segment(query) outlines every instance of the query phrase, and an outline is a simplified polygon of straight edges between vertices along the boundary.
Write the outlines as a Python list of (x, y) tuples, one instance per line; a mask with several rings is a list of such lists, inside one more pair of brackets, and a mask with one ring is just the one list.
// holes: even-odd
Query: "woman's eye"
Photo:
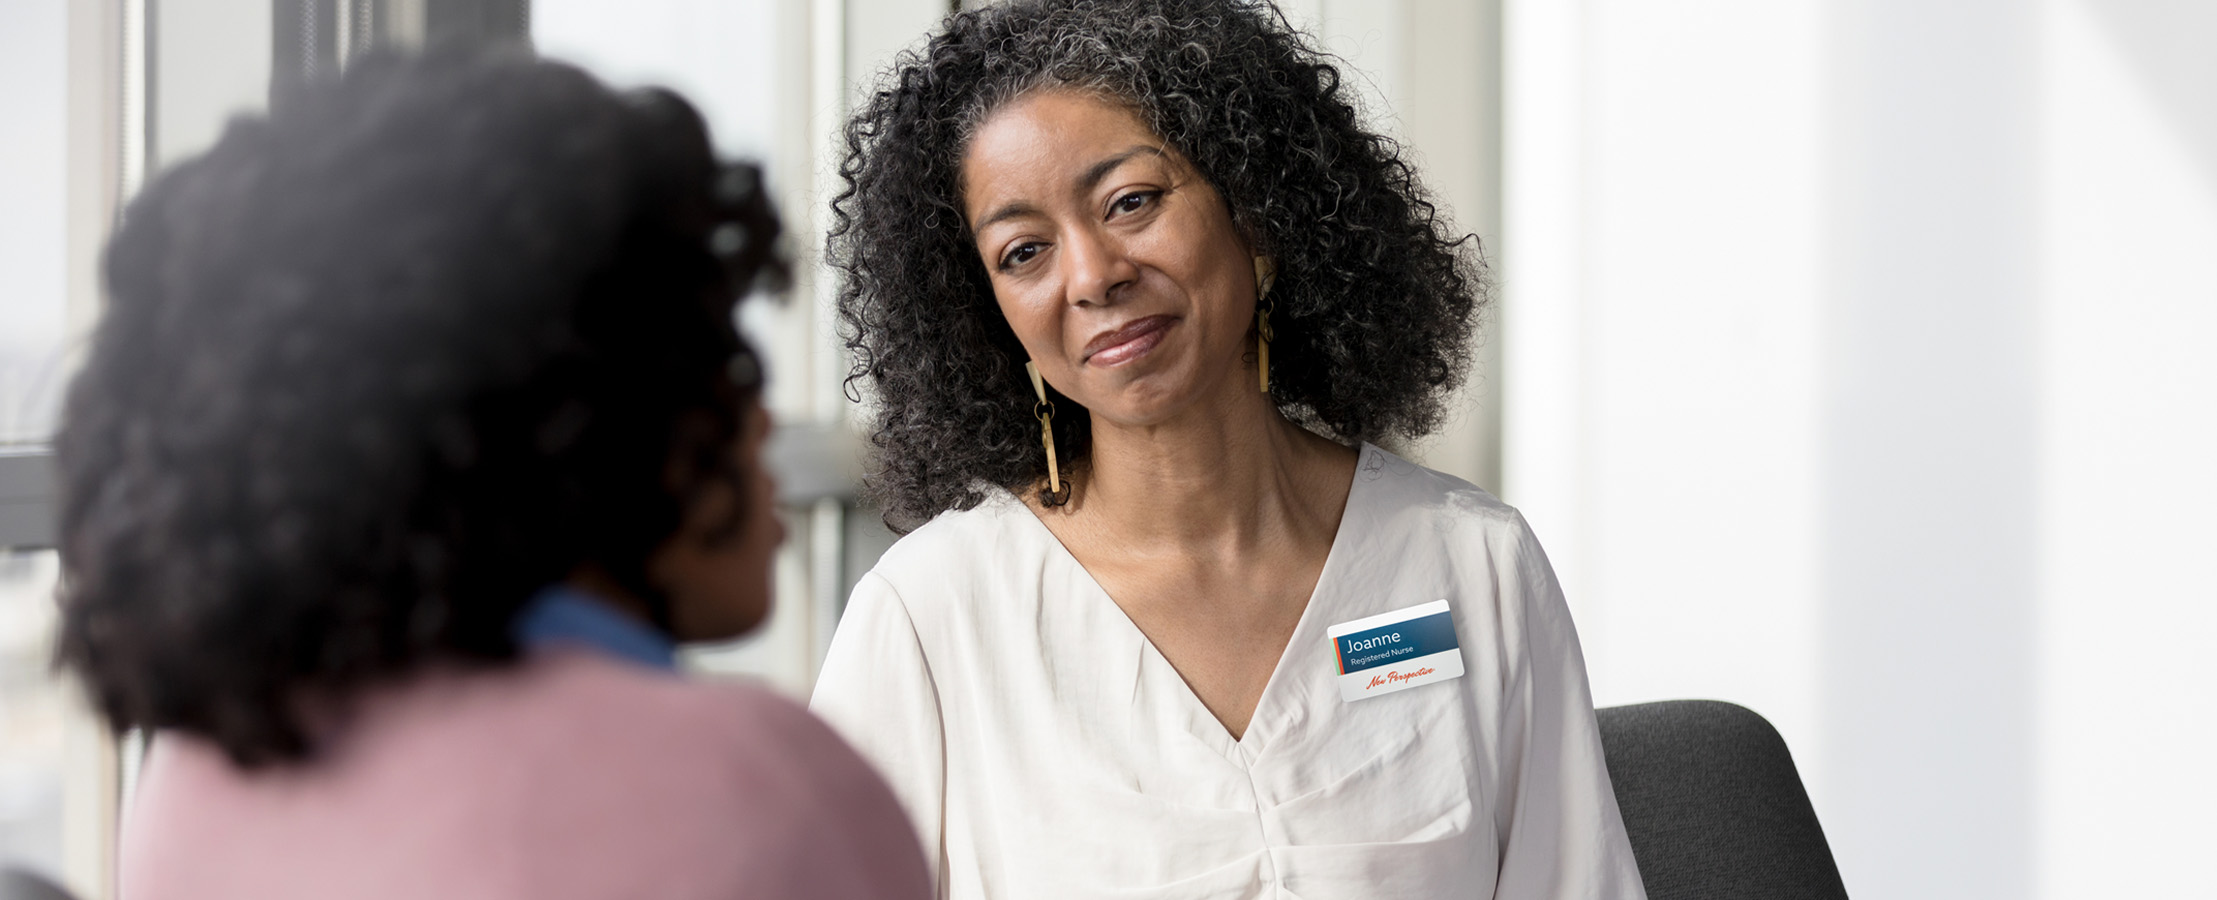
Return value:
[(1005, 269), (1012, 268), (1030, 260), (1040, 252), (1041, 244), (1034, 242), (1026, 242), (1011, 249), (1001, 260), (1001, 267)]
[(1110, 210), (1112, 215), (1132, 213), (1144, 208), (1157, 197), (1159, 192), (1149, 191), (1140, 191), (1123, 195), (1117, 198), (1112, 202)]

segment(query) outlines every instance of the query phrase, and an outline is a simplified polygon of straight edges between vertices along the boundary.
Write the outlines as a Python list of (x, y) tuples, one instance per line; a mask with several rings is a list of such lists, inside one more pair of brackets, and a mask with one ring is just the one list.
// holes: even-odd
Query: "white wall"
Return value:
[(2217, 29), (2217, 6), (2205, 3), (2046, 1), (2038, 8), (2044, 81), (2038, 112), (2039, 396), (2036, 553), (2038, 594), (2035, 781), (2034, 876), (2045, 897), (2212, 895), (2207, 863), (2217, 836), (2207, 811), (2217, 805), (2217, 777), (2208, 768), (2209, 748), (2217, 744), (2217, 572), (2217, 525), (2209, 511), (2217, 501), (2217, 372), (2209, 337), (2217, 334), (2217, 57), (2208, 46)]
[(2022, 897), (2030, 894), (2037, 622), (2039, 396), (2036, 101), (2041, 86), (2035, 6), (2006, 0), (1934, 5), (1889, 0), (1844, 6), (1828, 14), (1826, 232), (1820, 443), (1820, 739), (1826, 764), (1822, 777), (1840, 855), (1863, 890), (1899, 896)]
[(1852, 893), (1886, 897), (2185, 896), (2208, 888), (2194, 863), (2217, 838), (2205, 815), (2217, 788), (2191, 755), (2211, 741), (2217, 670), (2207, 649), (2217, 582), (2206, 563), (2217, 529), (2199, 510), (2217, 502), (2217, 370), (2199, 344), (2217, 318), (2217, 76), (2201, 39), (2217, 31), (2217, 8), (2150, 1), (1681, 0), (1670, 3), (1511, 1), (1506, 14), (1505, 497), (1525, 510), (1560, 569), (1584, 635), (1598, 703), (1718, 696), (1769, 715), (1793, 746)]

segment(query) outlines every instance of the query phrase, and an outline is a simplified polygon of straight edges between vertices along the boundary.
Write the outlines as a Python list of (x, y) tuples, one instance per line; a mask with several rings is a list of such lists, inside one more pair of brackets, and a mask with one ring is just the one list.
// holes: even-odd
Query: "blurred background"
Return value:
[[(1497, 277), (1499, 306), (1451, 427), (1400, 451), (1486, 487), (1523, 509), (1555, 561), (1580, 626), (1598, 705), (1707, 696), (1754, 707), (1787, 736), (1853, 894), (1905, 898), (2212, 897), (2217, 720), (2217, 378), (2217, 110), (2217, 5), (2199, 0), (1285, 0), (1280, 7), (1343, 61), (1375, 126), (1404, 140), (1459, 226), (1482, 237)], [(42, 869), (102, 898), (133, 758), (47, 670), (54, 580), (49, 440), (71, 365), (100, 309), (96, 254), (122, 203), (151, 172), (208, 146), (226, 122), (372, 48), (444, 41), (522, 42), (621, 84), (666, 84), (702, 107), (726, 152), (765, 161), (789, 221), (802, 276), (785, 304), (750, 304), (744, 322), (768, 355), (790, 541), (779, 558), (780, 611), (746, 642), (691, 653), (692, 667), (805, 695), (848, 589), (892, 539), (853, 489), (860, 465), (824, 275), (816, 266), (837, 126), (856, 91), (952, 7), (938, 0), (4, 0), (0, 34), (0, 860)]]

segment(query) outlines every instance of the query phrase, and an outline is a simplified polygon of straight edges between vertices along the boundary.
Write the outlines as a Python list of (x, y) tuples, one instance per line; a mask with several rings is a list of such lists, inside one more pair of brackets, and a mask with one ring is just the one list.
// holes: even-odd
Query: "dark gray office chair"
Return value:
[(1596, 710), (1607, 766), (1649, 900), (1780, 900), (1785, 897), (1842, 900), (1847, 896), (1829, 847), (1784, 741), (1766, 720), (1750, 710), (1726, 702), (1688, 700), (1641, 704)]
[(75, 900), (74, 895), (46, 878), (26, 869), (13, 866), (0, 866), (0, 900)]

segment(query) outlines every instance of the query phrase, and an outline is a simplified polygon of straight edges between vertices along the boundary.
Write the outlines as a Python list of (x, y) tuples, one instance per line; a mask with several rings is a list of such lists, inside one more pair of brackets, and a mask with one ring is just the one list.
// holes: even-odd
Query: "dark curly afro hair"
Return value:
[(618, 95), (573, 68), (499, 53), (452, 51), (421, 59), (366, 59), (340, 80), (311, 87), (268, 118), (236, 120), (211, 151), (160, 176), (134, 201), (104, 260), (111, 300), (71, 392), (56, 450), (61, 472), (62, 621), (57, 660), (81, 676), (113, 726), (176, 729), (210, 738), (245, 767), (308, 757), (316, 744), (305, 716), (338, 713), (358, 687), (427, 663), (497, 664), (516, 655), (510, 620), (539, 589), (592, 565), (640, 597), (667, 627), (667, 600), (647, 578), (646, 563), (708, 491), (745, 488), (734, 452), (760, 372), (732, 322), (737, 298), (784, 271), (770, 251), (778, 228), (752, 167), (719, 165), (694, 109), (666, 91)]
[[(960, 207), (958, 175), (969, 138), (986, 117), (1014, 98), (1041, 89), (1080, 89), (1128, 103), (1217, 190), (1250, 243), (1275, 259), (1271, 393), (1282, 413), (1343, 443), (1425, 435), (1441, 423), (1445, 402), (1467, 369), (1477, 314), (1487, 297), (1477, 240), (1456, 233), (1435, 208), (1397, 143), (1366, 128), (1339, 71), (1272, 6), (1258, 0), (1015, 0), (951, 16), (925, 46), (902, 54), (846, 128), (845, 188), (834, 201), (828, 256), (845, 277), (837, 300), (853, 362), (848, 391), (863, 383), (874, 393), (872, 492), (890, 527), (905, 532), (945, 510), (972, 508), (989, 484), (1016, 491), (1045, 482), (1047, 468), (1020, 344), (1000, 312)], [(1060, 452), (1081, 465), (1089, 446), (1089, 417), (1059, 414), (1053, 421)]]

